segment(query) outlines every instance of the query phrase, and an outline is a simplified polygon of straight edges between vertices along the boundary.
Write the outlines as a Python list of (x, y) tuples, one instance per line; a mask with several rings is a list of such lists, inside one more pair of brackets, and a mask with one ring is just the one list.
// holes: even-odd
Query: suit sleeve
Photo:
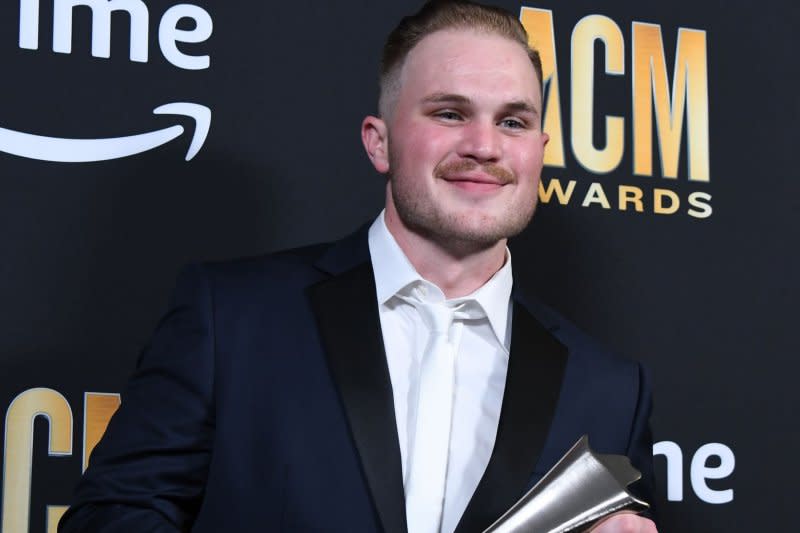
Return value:
[(214, 346), (213, 297), (209, 280), (201, 265), (185, 268), (178, 279), (168, 312), (158, 325), (150, 344), (140, 356), (135, 372), (122, 396), (122, 404), (112, 419), (102, 440), (93, 451), (89, 467), (77, 487), (71, 507), (60, 522), (59, 532), (64, 533), (170, 533), (190, 530), (204, 493), (215, 426), (213, 400), (214, 370)]
[[(641, 480), (632, 485), (630, 490), (636, 496), (652, 505), (654, 501), (654, 484), (653, 457), (652, 453), (653, 441), (650, 423), (650, 418), (652, 410), (652, 392), (649, 371), (639, 362), (639, 385), (637, 406), (629, 441), (627, 455), (633, 464), (642, 474)], [(650, 511), (644, 515), (654, 519), (654, 514), (651, 506)]]

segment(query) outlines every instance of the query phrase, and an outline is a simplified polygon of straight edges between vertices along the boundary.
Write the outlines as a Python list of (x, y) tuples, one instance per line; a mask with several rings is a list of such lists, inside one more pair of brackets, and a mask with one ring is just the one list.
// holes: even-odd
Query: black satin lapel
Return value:
[(456, 529), (456, 533), (474, 533), (484, 531), (522, 496), (544, 446), (558, 400), (567, 359), (567, 350), (520, 304), (515, 302), (512, 326), (512, 336), (508, 372), (495, 445), (487, 468)]
[(339, 392), (373, 500), (385, 533), (405, 533), (407, 529), (400, 452), (395, 419), (392, 390), (382, 339), (372, 267), (367, 261), (354, 269), (320, 283), (311, 288), (310, 296), (331, 371)]

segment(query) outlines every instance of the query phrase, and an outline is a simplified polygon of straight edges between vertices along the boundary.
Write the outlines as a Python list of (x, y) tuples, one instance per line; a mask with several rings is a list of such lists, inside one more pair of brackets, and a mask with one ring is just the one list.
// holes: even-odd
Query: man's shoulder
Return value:
[(363, 228), (354, 233), (338, 240), (313, 244), (252, 256), (215, 261), (197, 262), (185, 266), (178, 277), (179, 282), (188, 281), (193, 284), (199, 282), (210, 284), (215, 291), (244, 291), (260, 287), (274, 289), (305, 287), (358, 265), (369, 259), (366, 232)]
[(516, 298), (537, 321), (545, 327), (556, 340), (567, 348), (570, 363), (582, 365), (588, 364), (594, 367), (604, 367), (610, 370), (618, 370), (625, 367), (628, 371), (638, 371), (638, 364), (630, 358), (622, 355), (610, 347), (593, 335), (577, 325), (554, 308), (535, 298), (527, 295), (518, 295)]
[(324, 243), (254, 256), (215, 261), (193, 262), (186, 265), (178, 272), (170, 301), (172, 306), (199, 298), (206, 298), (216, 307), (240, 306), (249, 302), (272, 301), (282, 292), (295, 294), (307, 287), (324, 278), (324, 273), (315, 268), (314, 264), (332, 245)]
[(269, 275), (284, 271), (294, 271), (298, 269), (310, 269), (334, 246), (336, 242), (324, 242), (256, 255), (222, 260), (202, 262), (198, 265), (212, 275), (226, 277), (245, 277)]

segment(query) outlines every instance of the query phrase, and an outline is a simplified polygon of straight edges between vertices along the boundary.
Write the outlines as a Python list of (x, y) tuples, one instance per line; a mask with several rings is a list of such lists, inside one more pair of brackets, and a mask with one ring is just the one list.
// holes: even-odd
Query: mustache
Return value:
[(516, 181), (515, 175), (510, 171), (498, 165), (492, 164), (480, 164), (473, 160), (469, 159), (463, 159), (455, 161), (439, 163), (434, 169), (434, 177), (438, 179), (444, 179), (449, 175), (478, 170), (495, 178), (502, 184), (507, 184)]

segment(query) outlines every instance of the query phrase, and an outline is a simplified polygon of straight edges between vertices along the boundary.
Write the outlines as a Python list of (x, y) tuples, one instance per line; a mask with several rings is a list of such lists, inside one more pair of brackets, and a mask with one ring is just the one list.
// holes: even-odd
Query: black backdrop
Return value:
[[(53, 52), (53, 33), (68, 31), (64, 17), (53, 19), (66, 0), (21, 0), (0, 4), (0, 296), (0, 404), (5, 410), (1, 533), (46, 532), (68, 496), (81, 471), (85, 427), (91, 435), (103, 421), (101, 393), (118, 393), (161, 312), (178, 268), (186, 262), (249, 255), (338, 237), (375, 216), (382, 203), (383, 179), (371, 170), (357, 135), (361, 118), (375, 109), (378, 50), (387, 31), (418, 2), (194, 2), (187, 14), (207, 12), (214, 25), (210, 38), (190, 42), (204, 27), (184, 17), (173, 30), (162, 19), (176, 4), (159, 0), (126, 0), (117, 5), (146, 11), (146, 25), (119, 11), (111, 16), (110, 58), (92, 55), (92, 38), (103, 40), (87, 6), (74, 9), (71, 53)], [(647, 362), (655, 376), (656, 411), (652, 420), (659, 453), (655, 459), (662, 532), (773, 531), (789, 529), (800, 440), (796, 422), (798, 354), (794, 303), (798, 296), (798, 177), (794, 162), (800, 71), (794, 52), (800, 9), (777, 2), (675, 1), (648, 5), (630, 0), (542, 2), (495, 2), (518, 13), (524, 6), (552, 16), (565, 163), (545, 167), (543, 186), (576, 182), (572, 198), (562, 206), (554, 196), (540, 206), (531, 228), (513, 243), (515, 268), (534, 281), (542, 298), (614, 349)], [(670, 90), (675, 79), (681, 27), (706, 38), (707, 91), (689, 102), (689, 114), (705, 113), (709, 126), (709, 180), (689, 179), (688, 160), (704, 149), (688, 136), (688, 115), (684, 114), (677, 178), (664, 177), (659, 151), (664, 139), (653, 133), (653, 175), (634, 173), (633, 57), (647, 52), (632, 34), (646, 22), (660, 29)], [(587, 14), (607, 17), (623, 36), (624, 75), (606, 75), (603, 41), (587, 45), (594, 52), (593, 119), (595, 148), (605, 147), (605, 115), (624, 117), (624, 151), (619, 165), (609, 174), (594, 171), (575, 155), (570, 86), (577, 68), (575, 29)], [(24, 133), (63, 139), (111, 139), (148, 133), (177, 125), (185, 132), (169, 143), (126, 157), (83, 163), (53, 162), (57, 140), (43, 141), (37, 154), (15, 155)], [(174, 102), (198, 103), (211, 109), (210, 134), (194, 159), (184, 161), (195, 127), (192, 118), (152, 114), (155, 107)], [(159, 26), (185, 56), (209, 56), (210, 67), (195, 70), (178, 67), (162, 53)], [(147, 62), (130, 60), (130, 33), (149, 28)], [(673, 215), (656, 212), (653, 190), (670, 190), (681, 206)], [(619, 189), (642, 193), (642, 211), (620, 208)], [(700, 193), (709, 207), (701, 219), (688, 214), (690, 194)], [(38, 49), (19, 45), (22, 28), (38, 27)], [(20, 14), (40, 3), (38, 26), (24, 25)], [(66, 148), (68, 154), (82, 154), (79, 143)]]

